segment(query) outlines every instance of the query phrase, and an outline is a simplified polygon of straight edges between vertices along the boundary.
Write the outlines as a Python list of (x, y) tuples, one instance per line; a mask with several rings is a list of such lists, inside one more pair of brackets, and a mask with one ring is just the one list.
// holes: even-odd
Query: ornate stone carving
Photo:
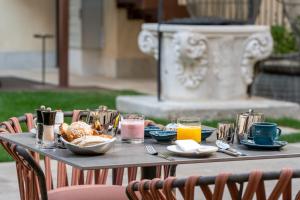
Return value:
[(234, 53), (234, 47), (236, 38), (232, 35), (222, 35), (222, 36), (218, 38), (217, 42), (211, 43), (211, 48), (214, 51), (210, 51), (211, 56), (212, 58), (210, 62), (210, 66), (211, 66), (214, 77), (219, 84), (224, 84), (224, 80), (228, 79), (228, 73), (227, 73), (233, 65), (232, 66), (232, 61), (236, 60), (236, 53)]
[(139, 35), (138, 38), (138, 45), (140, 49), (143, 53), (151, 55), (155, 57), (156, 60), (158, 57), (158, 40), (157, 35), (155, 32), (151, 32), (146, 30), (142, 30)]
[(242, 75), (246, 84), (251, 84), (253, 80), (253, 68), (254, 64), (258, 61), (266, 58), (271, 54), (273, 47), (273, 41), (272, 37), (269, 32), (264, 32), (266, 33), (259, 33), (251, 35), (246, 41), (245, 43), (244, 52), (242, 58), (241, 65), (241, 69)]
[(208, 46), (206, 37), (202, 34), (190, 32), (178, 32), (174, 34), (172, 43), (175, 57), (175, 62), (176, 64), (175, 69), (175, 73), (178, 80), (187, 88), (193, 89), (198, 87), (205, 76), (207, 71), (208, 65)]

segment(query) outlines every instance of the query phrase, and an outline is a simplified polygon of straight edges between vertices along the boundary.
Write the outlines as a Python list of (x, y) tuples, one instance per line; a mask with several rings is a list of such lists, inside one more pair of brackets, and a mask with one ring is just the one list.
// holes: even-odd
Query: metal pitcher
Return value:
[(114, 133), (117, 129), (119, 120), (119, 112), (116, 110), (110, 110), (105, 106), (99, 106), (99, 108), (93, 111), (89, 111), (86, 121), (87, 123), (92, 125), (92, 128), (100, 132), (100, 133), (104, 133), (107, 134), (112, 128)]
[(263, 122), (265, 119), (264, 114), (255, 112), (251, 109), (248, 112), (240, 113), (237, 115), (236, 124), (236, 133), (238, 142), (239, 144), (241, 140), (251, 138), (253, 137), (250, 134), (249, 130), (253, 123), (259, 122)]

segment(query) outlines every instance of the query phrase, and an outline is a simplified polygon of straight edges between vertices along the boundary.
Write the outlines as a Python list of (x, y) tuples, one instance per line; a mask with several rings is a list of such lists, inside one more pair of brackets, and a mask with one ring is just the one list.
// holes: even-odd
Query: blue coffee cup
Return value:
[(278, 139), (281, 134), (281, 129), (277, 127), (277, 124), (275, 123), (263, 122), (259, 122), (257, 123), (253, 123), (250, 129), (250, 134), (256, 144), (265, 145), (273, 145), (274, 143), (274, 141), (278, 140)]

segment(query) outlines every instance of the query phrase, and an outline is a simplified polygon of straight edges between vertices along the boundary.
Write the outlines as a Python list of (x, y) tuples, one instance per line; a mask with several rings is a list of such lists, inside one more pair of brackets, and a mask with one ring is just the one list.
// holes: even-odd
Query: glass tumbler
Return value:
[(202, 136), (201, 127), (201, 122), (199, 118), (181, 118), (177, 120), (178, 125), (177, 132), (177, 140), (181, 140), (190, 139), (194, 140), (199, 143), (201, 142), (201, 134)]
[(232, 144), (234, 141), (235, 130), (234, 123), (228, 122), (222, 122), (218, 123), (217, 135), (217, 139), (220, 140), (222, 140), (230, 144)]
[(121, 133), (121, 139), (123, 142), (132, 143), (143, 143), (144, 141), (144, 116), (136, 114), (130, 114), (125, 116), (124, 116), (120, 123)]

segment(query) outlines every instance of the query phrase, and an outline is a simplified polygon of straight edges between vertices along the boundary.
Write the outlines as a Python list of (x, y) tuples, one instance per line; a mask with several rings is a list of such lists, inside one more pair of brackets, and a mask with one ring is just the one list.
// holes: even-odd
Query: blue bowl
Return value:
[(214, 131), (214, 129), (203, 129), (202, 131), (201, 140), (204, 141), (209, 137), (211, 136)]
[(176, 131), (168, 131), (160, 130), (156, 130), (154, 131), (150, 131), (150, 134), (152, 138), (159, 142), (170, 142), (176, 139), (176, 135), (177, 135)]
[(161, 130), (160, 128), (154, 125), (151, 125), (144, 128), (144, 136), (147, 137), (151, 137), (150, 132), (150, 131)]

